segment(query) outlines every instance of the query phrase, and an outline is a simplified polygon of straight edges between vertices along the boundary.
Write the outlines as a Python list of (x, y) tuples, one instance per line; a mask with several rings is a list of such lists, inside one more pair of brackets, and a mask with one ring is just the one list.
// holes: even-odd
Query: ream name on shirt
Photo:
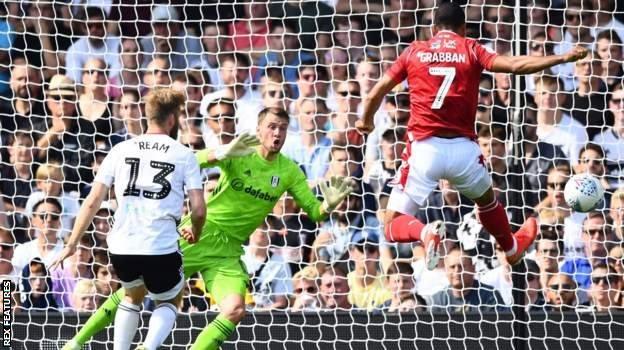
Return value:
[(441, 53), (436, 52), (430, 53), (432, 52), (419, 52), (417, 55), (421, 63), (439, 62), (466, 63), (466, 58), (465, 54), (454, 53), (448, 52), (439, 52)]
[(140, 150), (155, 150), (160, 151), (166, 153), (168, 152), (170, 146), (165, 144), (162, 144), (158, 142), (151, 143), (147, 141), (139, 141), (138, 144)]

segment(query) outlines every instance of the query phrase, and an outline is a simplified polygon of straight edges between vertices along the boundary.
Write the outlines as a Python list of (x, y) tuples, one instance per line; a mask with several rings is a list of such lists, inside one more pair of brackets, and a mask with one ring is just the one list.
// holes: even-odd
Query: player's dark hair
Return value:
[(284, 120), (288, 123), (289, 123), (290, 119), (290, 117), (287, 111), (281, 108), (273, 107), (267, 107), (260, 111), (258, 115), (258, 125), (262, 123), (266, 116), (270, 114), (274, 115)]
[(441, 4), (436, 10), (434, 16), (434, 24), (440, 29), (447, 29), (455, 31), (459, 29), (465, 25), (465, 15), (463, 10), (460, 5), (454, 2), (447, 2)]

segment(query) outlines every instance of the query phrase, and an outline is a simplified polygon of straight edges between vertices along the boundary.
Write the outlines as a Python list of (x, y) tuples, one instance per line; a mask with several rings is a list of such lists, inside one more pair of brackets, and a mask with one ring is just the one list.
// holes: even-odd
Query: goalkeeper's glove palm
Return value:
[(214, 152), (214, 155), (217, 160), (222, 160), (228, 158), (245, 156), (251, 154), (255, 152), (254, 147), (260, 144), (259, 140), (253, 135), (251, 135), (247, 132), (243, 132), (237, 137), (228, 144), (217, 147)]
[(322, 206), (323, 210), (328, 213), (335, 209), (354, 189), (355, 185), (352, 179), (347, 177), (332, 176), (330, 179), (329, 184), (324, 181), (320, 183), (320, 189), (324, 199)]

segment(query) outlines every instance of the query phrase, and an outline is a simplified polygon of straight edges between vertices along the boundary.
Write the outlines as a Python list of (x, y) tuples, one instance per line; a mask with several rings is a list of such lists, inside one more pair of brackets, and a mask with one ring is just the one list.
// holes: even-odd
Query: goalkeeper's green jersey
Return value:
[[(206, 248), (201, 253), (205, 256), (239, 256), (243, 254), (242, 245), (271, 212), (282, 195), (287, 192), (293, 197), (298, 206), (304, 210), (313, 221), (321, 221), (324, 217), (320, 209), (321, 204), (309, 187), (305, 175), (295, 162), (280, 154), (272, 161), (267, 161), (256, 152), (246, 156), (226, 159), (209, 163), (207, 159), (207, 150), (197, 152), (196, 156), (201, 168), (218, 166), (221, 170), (221, 175), (215, 189), (207, 201), (207, 218), (199, 243)], [(186, 227), (191, 225), (190, 214), (182, 219), (180, 227)], [(186, 250), (183, 243), (183, 252)]]

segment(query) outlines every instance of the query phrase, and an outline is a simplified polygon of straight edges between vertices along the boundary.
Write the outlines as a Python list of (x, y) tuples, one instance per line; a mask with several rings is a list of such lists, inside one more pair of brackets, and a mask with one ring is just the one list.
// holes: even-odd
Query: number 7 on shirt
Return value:
[(445, 98), (455, 77), (456, 73), (455, 67), (429, 67), (429, 74), (435, 76), (443, 76), (444, 79), (440, 87), (432, 104), (431, 109), (440, 109), (442, 106)]

